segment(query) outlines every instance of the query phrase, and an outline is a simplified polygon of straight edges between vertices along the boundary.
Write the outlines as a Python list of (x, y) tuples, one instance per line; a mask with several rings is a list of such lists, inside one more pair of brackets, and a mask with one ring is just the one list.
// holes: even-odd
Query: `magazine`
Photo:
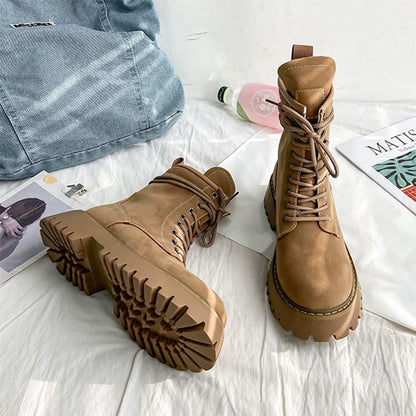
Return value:
[(355, 139), (339, 145), (337, 149), (370, 177), (416, 215), (416, 117), (372, 133)]
[(58, 182), (56, 178), (46, 172), (41, 172), (18, 187), (8, 194), (0, 197), (0, 284), (4, 282), (27, 267), (45, 254), (46, 250), (40, 235), (39, 223), (42, 218), (59, 213), (74, 209), (85, 209), (90, 206), (84, 196), (80, 196), (82, 190), (78, 190), (79, 185), (69, 187)]

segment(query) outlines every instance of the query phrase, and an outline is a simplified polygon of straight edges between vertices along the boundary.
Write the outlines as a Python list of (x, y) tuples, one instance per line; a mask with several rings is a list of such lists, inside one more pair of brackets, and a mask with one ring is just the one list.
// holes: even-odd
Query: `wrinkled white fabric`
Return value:
[[(42, 259), (0, 287), (0, 415), (107, 416), (156, 415), (302, 415), (413, 415), (416, 410), (416, 337), (415, 333), (366, 311), (357, 330), (345, 339), (324, 344), (301, 341), (284, 332), (271, 315), (264, 290), (268, 262), (265, 257), (218, 234), (214, 247), (207, 249), (195, 242), (188, 256), (188, 267), (219, 293), (225, 304), (228, 315), (224, 345), (218, 361), (212, 370), (199, 374), (179, 372), (153, 359), (132, 341), (114, 316), (111, 296), (104, 291), (89, 297), (68, 283), (47, 258)], [(144, 186), (155, 176), (166, 170), (177, 156), (184, 156), (187, 163), (201, 170), (217, 165), (251, 137), (265, 133), (261, 128), (237, 119), (217, 104), (193, 101), (188, 103), (184, 116), (166, 135), (147, 143), (140, 144), (93, 162), (53, 173), (65, 184), (82, 182), (88, 190), (87, 197), (95, 204), (117, 201)], [(337, 126), (361, 134), (409, 117), (416, 109), (416, 105), (339, 103), (337, 107)], [(355, 214), (364, 216), (373, 206), (371, 201), (360, 201), (362, 208)], [(13, 188), (16, 183), (0, 183), (0, 195)], [(355, 256), (358, 263), (364, 259), (368, 248), (364, 247)], [(346, 223), (342, 221), (347, 240), (355, 239)], [(383, 247), (381, 240), (376, 238), (365, 243)], [(230, 215), (222, 221), (232, 223), (235, 219)], [(239, 203), (238, 197), (232, 203), (236, 208)], [(342, 165), (341, 177), (346, 171)]]

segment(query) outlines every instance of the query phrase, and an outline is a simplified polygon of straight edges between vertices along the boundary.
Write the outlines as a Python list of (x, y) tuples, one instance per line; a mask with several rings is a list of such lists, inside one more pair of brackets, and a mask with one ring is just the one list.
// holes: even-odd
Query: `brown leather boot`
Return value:
[(329, 176), (337, 177), (338, 173), (337, 165), (328, 148), (329, 126), (333, 118), (333, 90), (332, 83), (335, 72), (335, 63), (330, 57), (312, 56), (312, 47), (294, 46), (291, 60), (279, 67), (279, 88), (281, 100), (279, 104), (280, 120), (284, 130), (279, 144), (278, 159), (265, 198), (265, 208), (271, 227), (276, 230), (276, 253), (269, 270), (267, 282), (269, 302), (274, 316), (285, 330), (302, 339), (308, 339), (311, 334), (315, 341), (329, 341), (333, 336), (338, 339), (347, 336), (350, 329), (356, 329), (361, 312), (361, 293), (354, 266), (343, 238), (336, 214)]
[(232, 176), (224, 169), (215, 167), (202, 174), (183, 163), (183, 159), (177, 159), (169, 170), (152, 181), (147, 187), (118, 203), (96, 207), (87, 211), (70, 211), (46, 218), (41, 221), (41, 233), (44, 244), (49, 247), (48, 254), (52, 261), (57, 262), (57, 269), (78, 287), (89, 295), (106, 288), (113, 295), (115, 314), (133, 339), (152, 356), (156, 356), (160, 361), (180, 370), (200, 371), (210, 369), (214, 364), (222, 347), (226, 314), (222, 301), (211, 289), (185, 267), (186, 254), (193, 240), (201, 234), (203, 245), (210, 246), (214, 241), (218, 223), (226, 213), (225, 207), (236, 191)]

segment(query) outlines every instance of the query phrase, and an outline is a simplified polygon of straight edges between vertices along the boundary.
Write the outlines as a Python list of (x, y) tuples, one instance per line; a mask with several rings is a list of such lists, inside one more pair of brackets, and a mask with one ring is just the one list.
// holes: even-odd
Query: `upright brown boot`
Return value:
[(333, 90), (332, 83), (335, 72), (335, 63), (330, 57), (312, 56), (312, 47), (294, 46), (291, 60), (279, 67), (279, 88), (281, 100), (279, 104), (280, 120), (284, 130), (279, 144), (278, 159), (265, 198), (265, 208), (272, 228), (276, 230), (276, 253), (269, 270), (267, 282), (269, 302), (274, 316), (285, 330), (302, 339), (308, 339), (311, 334), (315, 341), (329, 341), (333, 336), (338, 339), (347, 336), (350, 330), (357, 327), (361, 309), (361, 292), (352, 260), (345, 244), (336, 214), (329, 177), (338, 175), (337, 165), (328, 148), (329, 126), (333, 118)]
[(115, 314), (133, 339), (152, 356), (156, 356), (160, 361), (180, 370), (200, 371), (210, 369), (214, 364), (222, 346), (226, 316), (224, 306), (218, 295), (185, 267), (186, 254), (193, 240), (201, 234), (203, 245), (208, 246), (214, 242), (217, 224), (226, 213), (225, 207), (235, 192), (235, 186), (230, 174), (225, 169), (214, 167), (203, 174), (184, 164), (182, 159), (177, 159), (169, 170), (152, 181), (147, 187), (118, 203), (96, 207), (87, 211), (71, 211), (45, 218), (41, 222), (41, 233), (44, 244), (49, 247), (48, 254), (52, 261), (57, 262), (57, 269), (88, 295), (106, 289), (113, 295)]

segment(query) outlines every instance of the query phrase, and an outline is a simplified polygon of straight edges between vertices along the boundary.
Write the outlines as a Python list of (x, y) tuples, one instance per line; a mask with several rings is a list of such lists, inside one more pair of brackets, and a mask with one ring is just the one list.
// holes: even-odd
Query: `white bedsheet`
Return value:
[[(218, 362), (212, 370), (199, 374), (179, 372), (151, 358), (132, 341), (113, 315), (111, 295), (102, 292), (89, 297), (70, 285), (47, 258), (42, 259), (0, 287), (0, 416), (25, 415), (93, 416), (108, 415), (277, 415), (411, 415), (416, 413), (416, 334), (411, 331), (365, 311), (358, 329), (345, 339), (324, 344), (299, 341), (283, 331), (272, 317), (265, 296), (265, 281), (268, 262), (266, 258), (218, 234), (214, 247), (205, 250), (195, 242), (188, 257), (188, 267), (216, 290), (224, 301), (228, 315), (225, 340)], [(82, 182), (88, 189), (88, 199), (97, 204), (115, 201), (146, 185), (150, 179), (164, 171), (177, 156), (184, 156), (187, 163), (201, 170), (217, 165), (240, 145), (260, 131), (259, 127), (239, 120), (228, 113), (220, 105), (192, 100), (187, 106), (184, 116), (164, 137), (127, 149), (93, 162), (56, 172), (55, 176), (65, 184)], [(363, 134), (410, 117), (416, 112), (415, 104), (337, 103), (335, 125), (355, 133)], [(16, 183), (0, 183), (0, 195), (14, 187)], [(365, 209), (371, 209), (371, 201), (361, 201)], [(414, 246), (414, 241), (402, 242)]]

